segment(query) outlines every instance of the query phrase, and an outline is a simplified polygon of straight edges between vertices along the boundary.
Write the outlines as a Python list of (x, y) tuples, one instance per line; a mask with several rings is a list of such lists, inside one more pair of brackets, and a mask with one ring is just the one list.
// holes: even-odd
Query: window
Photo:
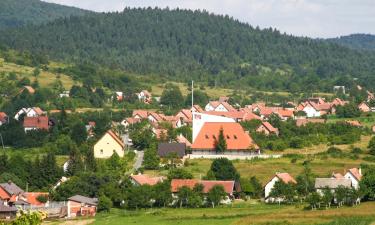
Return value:
[(209, 137), (206, 133), (205, 138), (208, 139), (209, 139)]
[(100, 154), (103, 154), (103, 149), (101, 149), (100, 152)]
[(229, 135), (225, 136), (228, 138), (226, 139), (230, 139), (230, 136)]
[(234, 135), (234, 139), (237, 139), (237, 137), (238, 136)]

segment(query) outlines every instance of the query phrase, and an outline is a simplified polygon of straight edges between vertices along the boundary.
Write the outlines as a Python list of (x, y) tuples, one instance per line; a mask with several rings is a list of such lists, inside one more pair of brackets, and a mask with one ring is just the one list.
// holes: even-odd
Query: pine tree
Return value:
[(216, 140), (215, 147), (216, 152), (221, 153), (221, 152), (225, 152), (227, 149), (227, 144), (224, 134), (223, 128), (221, 126), (219, 133), (218, 139)]

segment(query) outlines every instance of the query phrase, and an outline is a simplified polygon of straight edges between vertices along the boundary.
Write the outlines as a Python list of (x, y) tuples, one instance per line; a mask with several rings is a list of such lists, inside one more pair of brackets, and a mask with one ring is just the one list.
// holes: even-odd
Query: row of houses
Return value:
[[(316, 178), (314, 186), (317, 192), (321, 195), (323, 195), (323, 190), (329, 188), (333, 194), (338, 187), (353, 188), (357, 190), (359, 189), (359, 184), (362, 178), (362, 173), (361, 168), (352, 168), (348, 170), (343, 174), (333, 172), (331, 177), (325, 178)], [(265, 201), (269, 203), (276, 202), (280, 202), (284, 199), (276, 199), (270, 195), (274, 187), (276, 182), (282, 182), (286, 184), (297, 184), (297, 181), (288, 173), (276, 173), (264, 187), (264, 191)]]

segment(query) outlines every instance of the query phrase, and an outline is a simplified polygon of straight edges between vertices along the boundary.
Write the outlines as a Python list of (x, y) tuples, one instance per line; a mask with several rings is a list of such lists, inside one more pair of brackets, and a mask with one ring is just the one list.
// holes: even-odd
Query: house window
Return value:
[(230, 136), (229, 135), (225, 136), (228, 138), (226, 139), (230, 139)]
[(205, 138), (208, 139), (209, 139), (209, 137), (206, 133)]
[(234, 135), (234, 139), (237, 139), (237, 137), (238, 136)]
[(103, 149), (101, 149), (100, 152), (100, 154), (103, 154)]

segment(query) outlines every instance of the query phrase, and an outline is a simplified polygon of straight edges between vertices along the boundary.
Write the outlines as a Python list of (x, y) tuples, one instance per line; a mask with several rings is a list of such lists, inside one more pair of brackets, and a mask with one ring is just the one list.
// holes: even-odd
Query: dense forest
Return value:
[(40, 24), (54, 20), (58, 18), (64, 17), (77, 16), (83, 15), (90, 12), (83, 10), (77, 8), (64, 6), (61, 5), (43, 2), (39, 0), (0, 0), (0, 30), (3, 29), (13, 27), (18, 27), (29, 24)]
[(375, 50), (375, 35), (367, 34), (351, 34), (353, 35), (343, 36), (336, 38), (329, 39), (327, 40), (347, 47), (354, 49), (365, 50)]
[(0, 37), (0, 44), (22, 51), (28, 51), (33, 54), (46, 55), (55, 60), (62, 60), (79, 64), (90, 63), (113, 69), (121, 69), (139, 74), (153, 74), (166, 77), (171, 80), (186, 81), (193, 79), (197, 81), (206, 82), (211, 86), (251, 87), (261, 90), (287, 90), (292, 92), (319, 91), (332, 91), (333, 85), (351, 86), (352, 78), (358, 78), (357, 82), (365, 86), (375, 85), (375, 77), (373, 77), (375, 53), (357, 51), (321, 40), (285, 35), (274, 29), (259, 29), (225, 16), (214, 15), (204, 11), (157, 9), (127, 9), (120, 13), (110, 13), (92, 14), (79, 17), (61, 18), (47, 24), (30, 26), (9, 30)]

